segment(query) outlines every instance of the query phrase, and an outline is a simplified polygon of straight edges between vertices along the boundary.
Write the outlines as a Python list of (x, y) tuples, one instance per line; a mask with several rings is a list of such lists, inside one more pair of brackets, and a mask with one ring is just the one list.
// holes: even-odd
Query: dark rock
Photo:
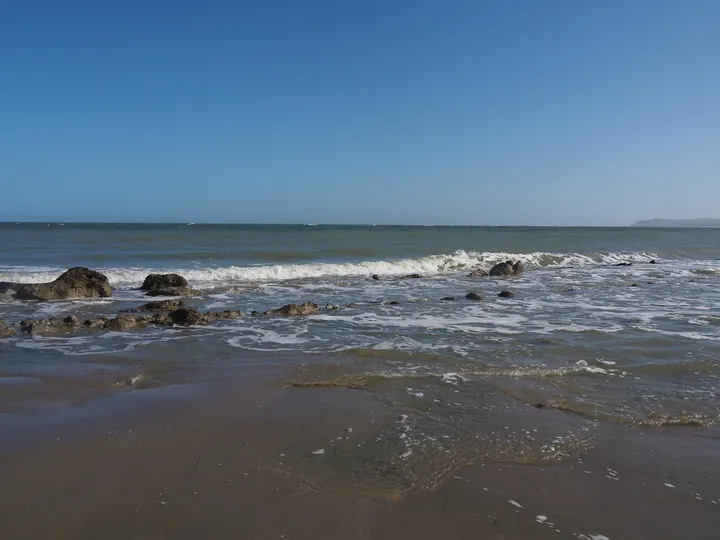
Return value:
[(196, 325), (206, 325), (210, 323), (212, 318), (209, 313), (202, 314), (195, 309), (183, 307), (173, 311), (166, 315), (173, 324), (185, 326)]
[(171, 273), (169, 274), (149, 274), (145, 279), (140, 289), (142, 290), (149, 291), (160, 289), (180, 288), (184, 288), (188, 287), (188, 283), (186, 279), (178, 274)]
[(387, 302), (387, 305), (398, 305), (401, 303), (398, 301), (395, 300)]
[(376, 274), (374, 274), (370, 277), (374, 280), (378, 280), (381, 278)]
[(108, 317), (102, 316), (96, 319), (88, 319), (83, 322), (83, 326), (90, 328), (103, 328), (108, 320)]
[(651, 259), (653, 260), (649, 261), (649, 264), (657, 264), (656, 260), (655, 259)]
[(42, 301), (81, 298), (110, 297), (112, 291), (107, 277), (96, 271), (81, 267), (76, 267), (68, 270), (55, 280), (49, 283), (29, 284), (20, 284), (4, 282), (0, 282), (0, 293), (14, 291), (11, 295), (18, 299), (27, 300), (38, 300)]
[(475, 301), (480, 301), (483, 299), (481, 295), (475, 292), (470, 292), (464, 297), (468, 300)]
[(478, 277), (486, 277), (490, 274), (484, 269), (479, 269), (481, 268), (473, 270), (469, 275), (468, 273), (467, 277), (475, 278)]
[(151, 290), (146, 292), (146, 296), (187, 296), (198, 295), (199, 291), (194, 290), (187, 287), (173, 287), (169, 288), (159, 288)]
[(412, 273), (414, 274), (409, 274), (401, 277), (401, 279), (418, 279), (422, 277), (421, 275), (417, 273)]
[(632, 266), (632, 263), (630, 262), (622, 262), (614, 265), (612, 265), (618, 267), (627, 266)]
[(103, 328), (111, 330), (124, 330), (148, 324), (149, 318), (145, 316), (128, 314), (118, 314), (115, 318), (107, 320), (104, 325)]
[(267, 310), (264, 315), (293, 316), (302, 316), (316, 313), (320, 310), (317, 305), (311, 302), (307, 302), (302, 304), (289, 304), (277, 309)]
[(509, 276), (518, 275), (524, 272), (524, 266), (522, 262), (518, 261), (514, 263), (511, 261), (507, 261), (495, 265), (491, 269), (489, 273), (490, 276)]
[(344, 307), (349, 308), (357, 308), (358, 306), (358, 304), (354, 303), (349, 303)]
[(639, 284), (638, 283), (634, 283), (629, 286), (633, 287), (639, 287)]
[(536, 403), (538, 404), (533, 405), (537, 408), (541, 409), (545, 407), (545, 404), (543, 403)]
[(652, 281), (649, 281), (646, 283), (650, 285), (653, 284), (655, 283)]
[(457, 297), (449, 296), (448, 296), (446, 297), (441, 298), (441, 301), (455, 301), (459, 299)]
[(15, 329), (13, 326), (9, 325), (2, 320), (0, 320), (0, 338), (7, 337), (12, 335), (15, 333)]
[(74, 315), (69, 315), (63, 319), (63, 323), (68, 326), (80, 326), (80, 322), (76, 316)]
[(504, 298), (511, 298), (515, 297), (515, 293), (510, 291), (504, 290), (498, 294), (499, 297)]
[(251, 312), (251, 316), (253, 316), (253, 317), (262, 315), (263, 314), (256, 310), (254, 310)]

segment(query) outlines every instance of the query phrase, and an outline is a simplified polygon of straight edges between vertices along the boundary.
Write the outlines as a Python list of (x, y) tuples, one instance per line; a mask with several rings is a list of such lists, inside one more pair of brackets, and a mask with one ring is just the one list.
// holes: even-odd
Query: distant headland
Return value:
[(632, 225), (634, 227), (665, 227), (669, 228), (682, 227), (720, 227), (720, 219), (710, 218), (701, 218), (697, 219), (660, 219), (642, 220), (637, 222)]

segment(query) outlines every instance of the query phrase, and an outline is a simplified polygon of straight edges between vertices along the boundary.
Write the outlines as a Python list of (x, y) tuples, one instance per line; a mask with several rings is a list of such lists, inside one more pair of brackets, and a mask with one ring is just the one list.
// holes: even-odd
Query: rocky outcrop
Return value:
[(289, 304), (277, 309), (268, 310), (262, 315), (289, 316), (302, 316), (316, 313), (320, 310), (317, 305), (311, 302), (307, 302), (302, 304)]
[(522, 274), (524, 271), (524, 266), (522, 262), (518, 261), (514, 263), (511, 261), (505, 261), (507, 262), (500, 263), (492, 267), (489, 273), (490, 276), (513, 276)]
[(15, 328), (11, 325), (9, 325), (2, 320), (0, 320), (0, 338), (7, 337), (13, 335), (15, 332)]
[(24, 300), (37, 300), (41, 301), (73, 299), (78, 298), (86, 298), (107, 297), (111, 296), (112, 289), (106, 276), (96, 271), (81, 267), (76, 267), (68, 270), (55, 280), (49, 283), (29, 284), (21, 284), (5, 282), (0, 282), (0, 293), (10, 293), (14, 298)]
[(171, 273), (169, 274), (149, 274), (145, 279), (140, 289), (147, 291), (145, 296), (188, 296), (198, 294), (198, 291), (189, 288), (187, 280), (178, 274)]
[[(100, 329), (120, 331), (150, 325), (175, 326), (206, 325), (213, 322), (238, 318), (242, 316), (242, 312), (230, 310), (201, 313), (194, 309), (182, 307), (169, 312), (160, 311), (153, 315), (143, 315), (131, 313), (121, 313), (110, 319), (104, 316), (92, 319), (88, 319), (82, 323), (73, 315), (61, 318), (27, 319), (20, 322), (16, 327), (21, 331), (33, 334), (68, 332), (72, 332), (83, 329), (87, 330)], [(14, 333), (14, 327), (0, 320), (0, 337)]]
[(499, 297), (504, 298), (511, 298), (515, 297), (515, 293), (510, 291), (504, 290), (498, 294)]
[(468, 300), (473, 301), (482, 301), (483, 299), (481, 295), (475, 292), (470, 292), (464, 297)]
[(489, 275), (487, 271), (485, 269), (479, 268), (474, 270), (469, 274), (466, 276), (472, 278), (482, 277), (486, 277)]

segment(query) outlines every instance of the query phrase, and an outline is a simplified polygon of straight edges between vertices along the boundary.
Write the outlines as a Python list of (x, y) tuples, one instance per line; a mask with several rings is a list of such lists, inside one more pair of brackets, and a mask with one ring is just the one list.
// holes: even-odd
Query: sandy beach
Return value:
[[(720, 529), (719, 430), (707, 428), (631, 428), (615, 425), (602, 426), (592, 450), (552, 465), (481, 461), (446, 472), (433, 489), (409, 489), (402, 493), (386, 490), (382, 481), (334, 485), (328, 479), (345, 475), (331, 459), (339, 454), (329, 435), (350, 438), (375, 434), (385, 414), (383, 403), (366, 391), (343, 388), (296, 388), (285, 385), (293, 375), (288, 369), (207, 370), (203, 382), (108, 394), (100, 398), (90, 389), (83, 397), (53, 383), (17, 379), (14, 384), (47, 387), (32, 403), (18, 403), (18, 394), (4, 393), (0, 421), (0, 536), (4, 539), (207, 539), (242, 538), (265, 539), (552, 539), (715, 539)], [(525, 406), (516, 419), (519, 423), (552, 423), (566, 412)]]

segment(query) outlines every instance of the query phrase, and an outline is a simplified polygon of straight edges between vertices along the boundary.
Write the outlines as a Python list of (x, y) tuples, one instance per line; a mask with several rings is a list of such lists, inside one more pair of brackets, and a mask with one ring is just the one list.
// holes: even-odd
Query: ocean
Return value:
[[(114, 289), (112, 298), (48, 302), (20, 301), (0, 296), (0, 318), (11, 324), (27, 318), (74, 315), (81, 319), (101, 315), (111, 316), (147, 301), (139, 287), (148, 273), (176, 272), (202, 294), (182, 300), (200, 310), (241, 310), (245, 317), (202, 327), (151, 327), (121, 332), (82, 329), (70, 334), (18, 335), (0, 340), (0, 377), (9, 379), (74, 380), (98, 390), (97, 374), (112, 373), (113, 381), (100, 389), (108, 393), (187, 384), (218, 366), (253, 369), (268, 367), (289, 368), (286, 384), (295, 388), (335, 387), (371, 393), (391, 413), (374, 444), (353, 444), (334, 465), (287, 459), (282, 471), (337, 485), (362, 483), (388, 490), (432, 485), (459, 464), (485, 459), (532, 463), (567, 458), (591, 446), (602, 426), (717, 426), (720, 420), (720, 229), (467, 227), (276, 225), (0, 223), (0, 281), (26, 282), (51, 281), (71, 266), (85, 266), (105, 273)], [(568, 412), (537, 432), (527, 427), (504, 431), (519, 408), (529, 406)], [(523, 261), (526, 271), (522, 276), (471, 278), (468, 272), (510, 259)], [(321, 308), (318, 314), (292, 318), (255, 316), (251, 313), (300, 302), (314, 302)], [(377, 462), (396, 463), (392, 474), (377, 475)], [(464, 299), (469, 291), (481, 295), (480, 302)], [(503, 289), (515, 293), (513, 298), (497, 297)]]

